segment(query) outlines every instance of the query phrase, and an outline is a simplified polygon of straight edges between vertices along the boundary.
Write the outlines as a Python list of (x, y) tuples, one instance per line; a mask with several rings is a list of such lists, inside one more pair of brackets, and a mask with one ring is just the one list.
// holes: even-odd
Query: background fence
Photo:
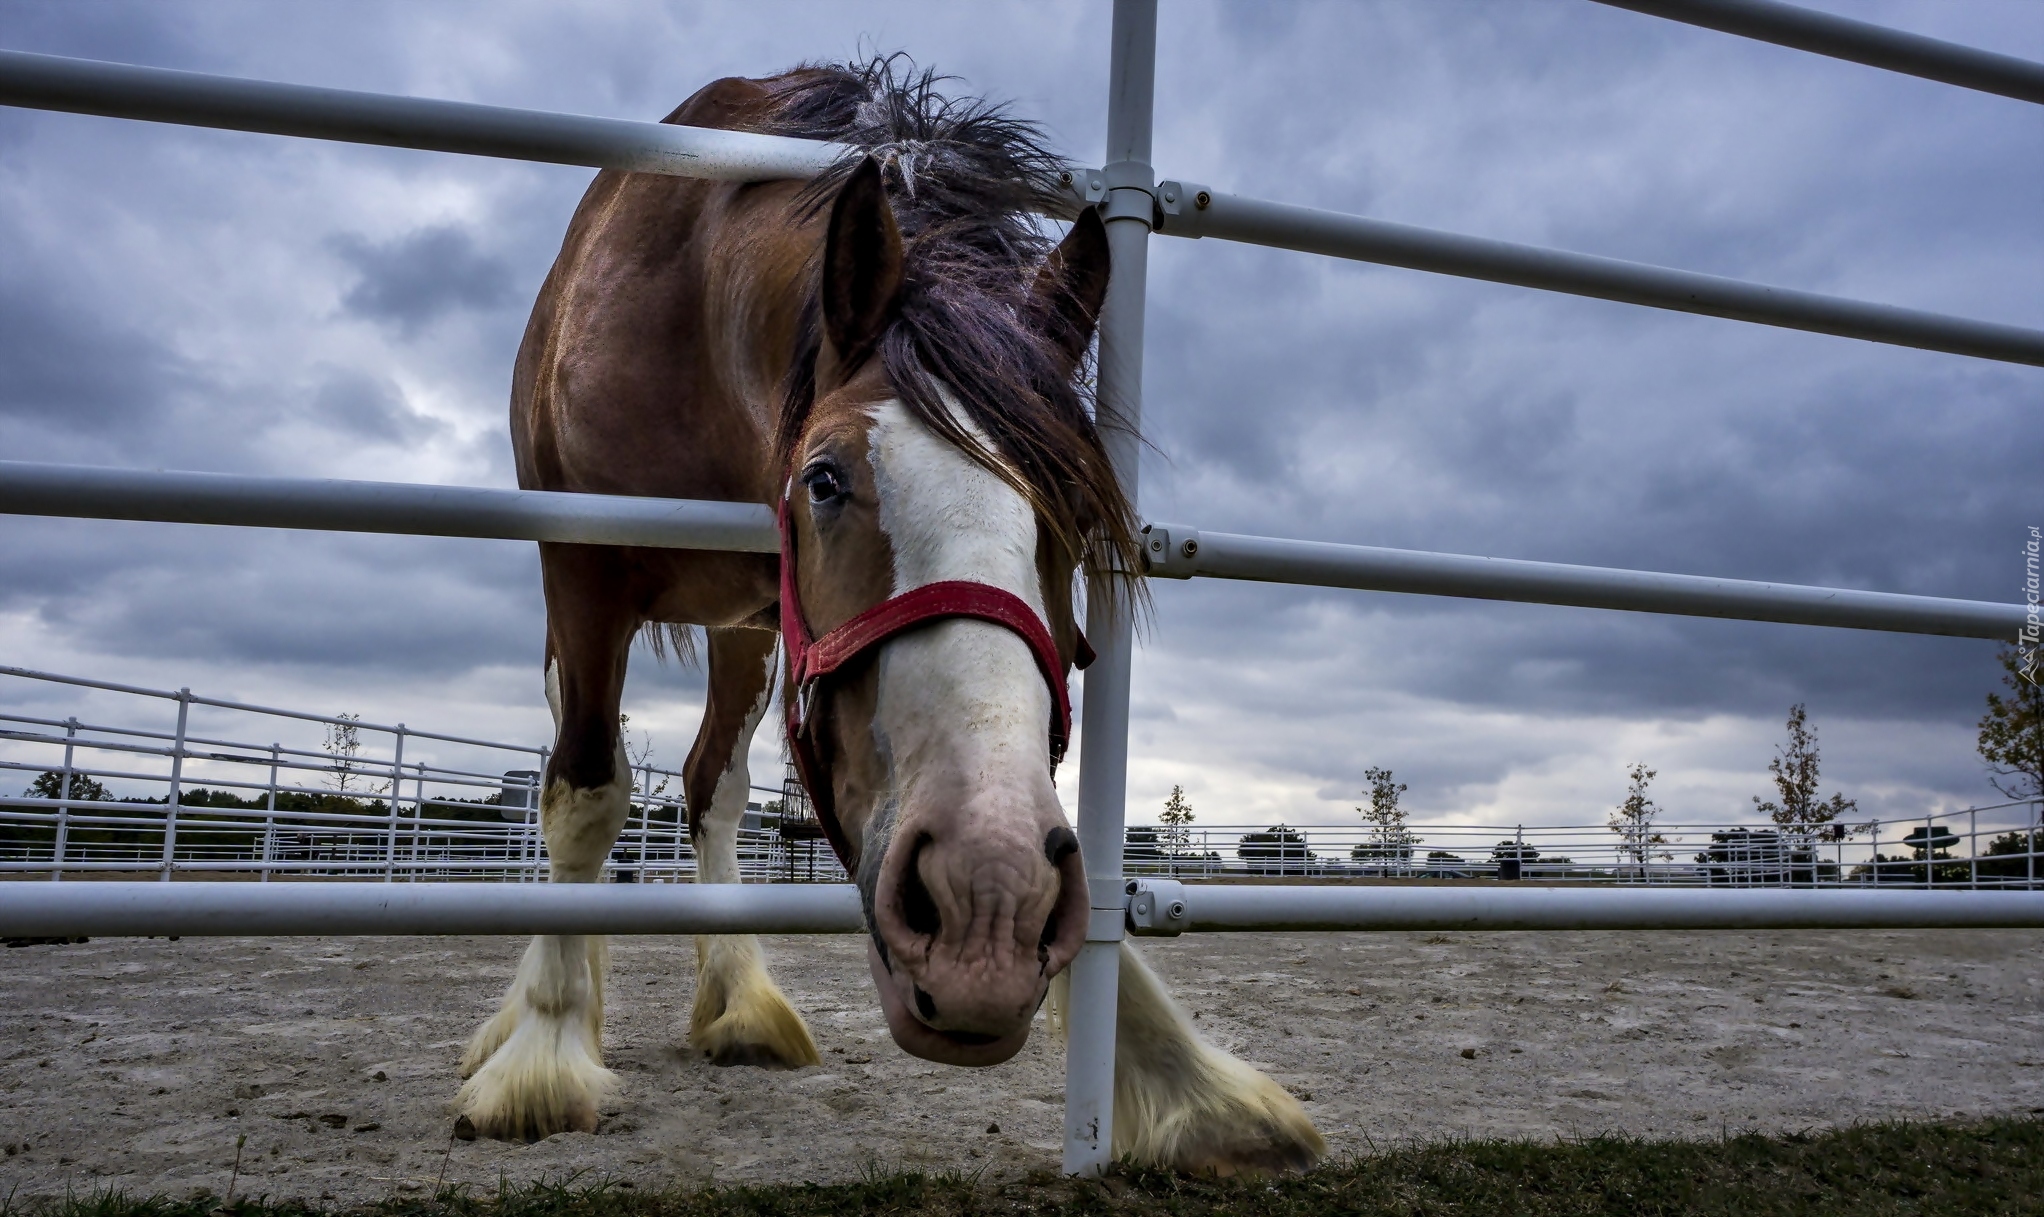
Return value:
[[(543, 881), (547, 854), (535, 807), (546, 748), (465, 737), (4, 667), (4, 679), (116, 693), (118, 724), (0, 712), (0, 876), (234, 878)], [(1211, 882), (1273, 877), (1328, 883), (1496, 881), (1713, 887), (2037, 888), (2040, 804), (2009, 802), (1923, 815), (1904, 822), (1861, 821), (1796, 830), (1761, 821), (1663, 822), (1623, 833), (1600, 821), (1573, 824), (1415, 823), (1387, 831), (1364, 825), (1211, 824), (1126, 826), (1122, 839), (1125, 874)], [(756, 882), (841, 883), (847, 876), (818, 833), (799, 785), (789, 776), (780, 788), (760, 787), (738, 835), (741, 873)], [(612, 881), (661, 883), (695, 880), (680, 773), (642, 761), (632, 768), (633, 810), (606, 871)], [(152, 709), (173, 719), (168, 730), (134, 725)]]
[[(537, 787), (549, 750), (331, 716), (3, 667), (0, 677), (114, 693), (113, 723), (0, 712), (0, 875), (231, 878), (544, 881), (547, 853), (538, 821)], [(680, 773), (643, 761), (632, 767), (632, 812), (608, 870), (622, 881), (693, 881), (695, 874)], [(754, 881), (829, 882), (845, 877), (827, 846), (805, 824), (806, 801), (797, 790), (755, 788), (767, 802), (749, 813), (739, 835), (741, 871)], [(795, 805), (797, 823), (783, 828), (774, 801)], [(135, 725), (148, 717), (170, 720), (155, 727)]]

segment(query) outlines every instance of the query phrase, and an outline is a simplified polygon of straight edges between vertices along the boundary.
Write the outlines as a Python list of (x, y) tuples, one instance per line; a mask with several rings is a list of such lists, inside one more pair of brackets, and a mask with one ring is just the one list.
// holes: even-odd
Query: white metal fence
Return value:
[[(548, 749), (198, 696), (0, 666), (0, 687), (16, 705), (29, 701), (21, 681), (94, 691), (114, 722), (0, 711), (0, 875), (66, 877), (282, 878), (542, 881), (546, 873), (546, 847), (538, 822), (537, 790)], [(606, 871), (615, 881), (693, 882), (695, 867), (679, 773), (642, 761), (632, 768), (632, 812)], [(802, 821), (784, 826), (770, 805), (749, 813), (739, 835), (741, 872), (753, 882), (837, 882), (845, 877), (828, 848)], [(760, 797), (785, 800), (787, 790), (757, 788)]]
[[(102, 715), (120, 724), (0, 711), (0, 875), (286, 878), (541, 881), (547, 854), (537, 820), (537, 783), (548, 749), (458, 736), (14, 668), (0, 668), (0, 698), (29, 702), (19, 682), (117, 695)], [(1129, 825), (1122, 836), (1124, 873), (1201, 882), (1272, 877), (1329, 882), (1474, 880), (1719, 887), (2035, 888), (2038, 884), (2039, 803), (2009, 802), (1916, 816), (1904, 822), (1859, 821), (1798, 829), (1761, 821), (1661, 822), (1624, 834), (1608, 824), (1411, 823), (1389, 831), (1361, 824)], [(633, 809), (606, 870), (612, 881), (662, 883), (696, 878), (679, 773), (643, 760), (632, 767)], [(839, 883), (847, 878), (803, 808), (800, 789), (755, 787), (759, 797), (738, 834), (741, 873), (754, 882)], [(250, 734), (303, 735), (321, 735), (298, 745), (247, 743)], [(164, 730), (136, 725), (152, 707), (171, 720)], [(345, 752), (332, 748), (336, 730), (354, 741)]]
[[(1071, 167), (1068, 207), (1099, 206), (1116, 269), (1099, 327), (1098, 412), (1114, 466), (1135, 499), (1148, 239), (1153, 234), (1238, 241), (1980, 358), (2044, 367), (2044, 331), (1793, 290), (1228, 195), (1195, 183), (1159, 179), (1151, 162), (1157, 2), (1116, 0), (1112, 16), (1106, 154), (1100, 168)], [(2044, 897), (2025, 892), (1593, 891), (1495, 885), (1478, 900), (1460, 889), (1220, 887), (1192, 902), (1174, 894), (1174, 879), (1129, 879), (1123, 862), (1131, 634), (1095, 600), (1086, 628), (1099, 657), (1086, 676), (1078, 826), (1095, 915), (1075, 963), (1068, 1016), (1065, 1168), (1095, 1172), (1111, 1158), (1118, 945), (1126, 926), (1177, 908), (1193, 928), (1354, 928), (1440, 924), (1466, 929), (1779, 925), (2044, 925)], [(356, 142), (731, 180), (808, 176), (849, 151), (831, 144), (249, 81), (0, 51), (0, 104)], [(0, 510), (45, 514), (774, 551), (762, 507), (609, 500), (579, 496), (192, 476), (174, 488), (122, 471), (15, 465), (0, 468)], [(1159, 525), (1151, 534), (1152, 574), (1232, 578), (2015, 640), (2027, 617), (2023, 607), (1574, 567), (1230, 537)], [(493, 885), (291, 884), (258, 889), (272, 918), (217, 922), (222, 926), (403, 925), (402, 920), (306, 921), (314, 895), (429, 925), (565, 932), (713, 924), (727, 931), (769, 923), (763, 889), (617, 888), (548, 895), (514, 918)], [(1605, 0), (1622, 7), (2027, 101), (2044, 101), (2044, 66), (1764, 0)], [(0, 889), (0, 919), (47, 927), (91, 910), (76, 884), (11, 885)], [(92, 924), (148, 928), (165, 909), (215, 899), (220, 885), (101, 885), (156, 889), (155, 905), (137, 896)], [(481, 914), (480, 919), (434, 918), (391, 895), (402, 890)], [(714, 917), (652, 919), (626, 913), (652, 895)], [(386, 841), (396, 840), (403, 769), (394, 754)], [(1220, 898), (1241, 915), (1202, 925), (1196, 904)], [(175, 833), (165, 825), (164, 874), (175, 868)], [(419, 513), (392, 509), (398, 499), (420, 503)], [(176, 784), (187, 758), (170, 755)]]
[(2028, 889), (2039, 887), (2044, 838), (2037, 802), (2008, 802), (1959, 810), (1931, 811), (1902, 822), (1861, 821), (1797, 828), (1760, 821), (1723, 822), (1657, 821), (1647, 834), (1617, 832), (1608, 823), (1527, 825), (1410, 823), (1394, 836), (1364, 825), (1290, 825), (1128, 826), (1124, 833), (1123, 865), (1127, 874), (1207, 881), (1274, 876), (1328, 882), (1386, 880), (1450, 882), (1464, 880), (1521, 881), (1549, 884), (1613, 884), (1718, 888), (1793, 887)]

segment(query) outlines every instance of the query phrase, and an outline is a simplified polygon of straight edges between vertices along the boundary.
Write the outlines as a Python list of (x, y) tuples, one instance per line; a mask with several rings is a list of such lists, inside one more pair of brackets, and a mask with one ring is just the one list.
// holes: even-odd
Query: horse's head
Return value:
[(1000, 258), (975, 258), (941, 233), (903, 237), (877, 164), (869, 158), (845, 181), (830, 210), (819, 279), (818, 340), (813, 376), (798, 376), (778, 447), (786, 463), (784, 633), (807, 633), (828, 646), (835, 630), (934, 583), (992, 588), (1010, 622), (939, 612), (858, 648), (826, 677), (805, 683), (791, 670), (798, 759), (866, 903), (872, 970), (894, 1040), (913, 1055), (953, 1064), (997, 1064), (1020, 1049), (1051, 978), (1075, 956), (1084, 939), (1089, 901), (1077, 843), (1053, 787), (1054, 745), (1067, 670), (1084, 645), (1073, 618), (1073, 571), (1088, 550), (1125, 547), (1129, 512), (1073, 384), (1107, 286), (1105, 229), (1089, 211), (1031, 278), (1010, 260), (1006, 283), (970, 281), (1004, 268)]

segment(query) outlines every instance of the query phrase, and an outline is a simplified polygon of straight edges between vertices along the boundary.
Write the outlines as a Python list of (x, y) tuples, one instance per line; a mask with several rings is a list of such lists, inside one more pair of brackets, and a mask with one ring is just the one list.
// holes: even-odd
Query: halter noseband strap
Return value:
[[(1052, 767), (1064, 757), (1070, 732), (1071, 710), (1060, 654), (1042, 618), (1019, 596), (987, 583), (951, 580), (923, 585), (894, 596), (862, 612), (816, 639), (812, 637), (800, 604), (789, 496), (784, 492), (776, 515), (780, 534), (780, 622), (788, 676), (784, 697), (786, 739), (799, 776), (809, 793), (819, 823), (838, 858), (849, 870), (854, 857), (836, 816), (828, 776), (817, 749), (812, 700), (818, 682), (897, 635), (937, 620), (964, 617), (997, 624), (1017, 634), (1027, 644), (1053, 696), (1054, 714), (1048, 729)], [(1084, 669), (1094, 656), (1081, 634), (1075, 666)]]

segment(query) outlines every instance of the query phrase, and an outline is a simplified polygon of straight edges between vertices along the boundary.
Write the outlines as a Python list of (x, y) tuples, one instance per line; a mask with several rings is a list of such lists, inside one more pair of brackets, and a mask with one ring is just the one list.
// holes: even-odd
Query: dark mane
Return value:
[[(1066, 163), (1046, 147), (1040, 128), (981, 98), (945, 96), (938, 88), (947, 80), (896, 55), (848, 66), (808, 66), (777, 78), (777, 115), (768, 127), (773, 133), (839, 141), (865, 148), (878, 159), (904, 243), (905, 281), (898, 313), (877, 349), (904, 405), (932, 429), (1011, 484), (1030, 501), (1048, 535), (1070, 561), (1082, 564), (1092, 588), (1114, 587), (1116, 601), (1141, 599), (1141, 553), (1134, 509), (1118, 482), (1093, 421), (1089, 391), (1062, 374), (1067, 361), (1039, 324), (1030, 324), (1028, 289), (1053, 243), (1037, 220), (1040, 213), (1064, 211), (1058, 178)], [(817, 326), (810, 323), (785, 394), (774, 459), (785, 469), (813, 402)], [(848, 162), (812, 183), (804, 197), (812, 212), (827, 207), (854, 166)], [(939, 385), (949, 386), (957, 402), (999, 452), (989, 452), (944, 408)]]

